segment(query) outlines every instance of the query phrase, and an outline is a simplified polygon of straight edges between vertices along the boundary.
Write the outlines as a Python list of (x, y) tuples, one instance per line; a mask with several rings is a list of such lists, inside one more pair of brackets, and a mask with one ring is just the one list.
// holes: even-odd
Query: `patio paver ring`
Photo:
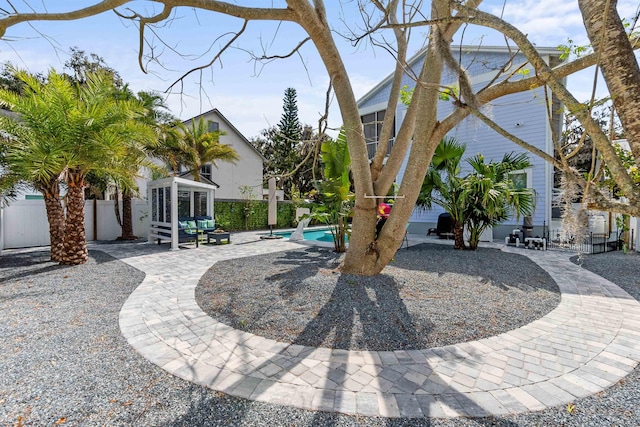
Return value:
[(420, 350), (374, 351), (335, 350), (281, 343), (231, 328), (206, 315), (195, 302), (195, 288), (200, 278), (211, 265), (222, 260), (301, 247), (295, 243), (281, 241), (268, 244), (232, 245), (209, 249), (139, 254), (115, 247), (107, 248), (107, 252), (146, 273), (145, 279), (124, 304), (120, 314), (120, 327), (128, 342), (144, 357), (171, 373), (185, 379), (237, 397), (313, 410), (333, 411), (368, 416), (399, 417), (443, 417), (499, 415), (544, 409), (596, 393), (612, 385), (628, 374), (640, 360), (640, 304), (614, 284), (571, 263), (567, 254), (555, 252), (521, 251), (544, 269), (556, 280), (562, 294), (561, 304), (546, 316), (522, 327), (490, 338), (443, 347)]

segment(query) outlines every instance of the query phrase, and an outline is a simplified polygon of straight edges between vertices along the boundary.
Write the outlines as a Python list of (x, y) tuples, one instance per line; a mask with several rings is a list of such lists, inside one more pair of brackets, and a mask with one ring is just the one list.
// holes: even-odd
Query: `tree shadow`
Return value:
[(405, 249), (421, 255), (417, 257), (398, 257), (389, 265), (404, 269), (436, 273), (441, 276), (450, 273), (465, 275), (478, 278), (479, 282), (493, 285), (503, 290), (517, 289), (526, 292), (535, 292), (539, 290), (543, 290), (559, 294), (559, 289), (556, 283), (546, 271), (539, 267), (536, 263), (525, 256), (489, 248), (479, 248), (475, 251), (465, 250), (454, 250), (452, 246), (446, 245), (424, 243)]
[[(348, 413), (357, 411), (363, 415), (345, 415), (335, 412), (311, 411), (283, 407), (281, 411), (306, 414), (304, 425), (338, 426), (344, 424), (345, 416), (366, 425), (366, 414), (376, 415), (378, 405), (394, 404), (401, 417), (394, 419), (371, 418), (377, 425), (398, 426), (410, 425), (431, 426), (432, 405), (450, 408), (464, 416), (474, 418), (478, 425), (516, 426), (513, 422), (489, 416), (488, 412), (474, 401), (441, 380), (428, 361), (400, 360), (407, 352), (380, 351), (381, 348), (399, 350), (406, 348), (422, 348), (419, 344), (424, 336), (416, 330), (408, 310), (400, 295), (399, 288), (393, 277), (383, 274), (370, 278), (343, 274), (338, 277), (330, 297), (290, 344), (276, 343), (274, 349), (275, 355), (257, 366), (239, 368), (243, 376), (221, 389), (233, 395), (258, 397), (275, 385), (282, 389), (281, 380), (289, 384), (291, 375), (300, 376), (302, 371), (314, 375), (305, 363), (305, 357), (319, 350), (327, 356), (327, 371), (320, 380), (325, 384), (318, 388), (314, 398), (332, 408)], [(336, 257), (327, 251), (309, 250), (287, 252), (277, 259), (273, 264), (292, 268), (265, 276), (271, 281), (279, 281), (280, 290), (286, 294), (299, 291), (305, 279), (316, 275), (322, 269), (334, 269)], [(377, 352), (380, 361), (371, 365), (379, 373), (373, 374), (368, 392), (349, 392), (353, 384), (353, 373), (361, 368), (357, 363), (349, 364), (350, 352), (353, 347)], [(186, 414), (168, 425), (175, 426), (201, 424), (201, 411), (210, 411), (210, 406), (219, 404), (217, 398), (204, 397), (190, 407)], [(241, 398), (230, 398), (238, 401), (233, 406), (232, 424), (242, 424), (255, 416), (252, 402)], [(441, 391), (430, 394), (415, 393), (433, 381)], [(296, 405), (295, 385), (291, 385), (291, 402)], [(240, 348), (238, 354), (251, 353), (250, 349)], [(278, 371), (264, 379), (264, 373), (271, 370)], [(184, 377), (198, 377), (195, 370)], [(412, 375), (416, 372), (424, 372), (426, 376)], [(187, 366), (181, 370), (185, 372), (193, 367)], [(389, 363), (389, 359), (397, 359), (397, 363)], [(356, 335), (355, 328), (362, 328)], [(374, 394), (378, 400), (371, 400)]]
[[(316, 347), (324, 345), (331, 348), (348, 350), (354, 348), (376, 351), (381, 351), (389, 349), (420, 348), (420, 343), (426, 341), (428, 333), (419, 335), (415, 328), (410, 314), (400, 296), (398, 286), (394, 279), (387, 275), (378, 275), (375, 279), (343, 274), (339, 276), (334, 289), (328, 301), (292, 343), (295, 344)], [(354, 328), (363, 329), (354, 339)]]

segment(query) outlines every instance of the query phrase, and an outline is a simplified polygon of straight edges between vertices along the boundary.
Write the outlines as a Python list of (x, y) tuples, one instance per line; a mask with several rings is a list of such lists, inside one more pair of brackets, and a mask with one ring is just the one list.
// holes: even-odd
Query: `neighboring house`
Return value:
[[(252, 189), (255, 198), (261, 199), (263, 191), (263, 163), (266, 159), (262, 155), (218, 109), (213, 109), (182, 122), (187, 126), (191, 126), (192, 121), (197, 121), (201, 118), (207, 121), (211, 131), (221, 131), (225, 134), (220, 136), (219, 142), (230, 146), (237, 152), (239, 159), (235, 164), (222, 161), (216, 162), (216, 167), (211, 164), (203, 166), (200, 175), (219, 186), (214, 195), (218, 199), (243, 199), (240, 189), (244, 185)], [(139, 179), (140, 194), (146, 195), (146, 181)]]
[[(552, 122), (549, 122), (543, 87), (502, 97), (490, 103), (483, 108), (484, 113), (509, 132), (553, 156), (552, 126), (559, 135), (562, 125), (561, 105), (554, 97), (551, 102)], [(474, 117), (468, 117), (448, 134), (466, 145), (466, 158), (482, 153), (487, 161), (499, 161), (506, 152), (526, 152), (522, 148), (498, 134)], [(504, 47), (476, 46), (451, 46), (454, 53), (470, 76), (475, 91), (481, 89), (494, 79), (499, 71), (515, 52)], [(548, 227), (551, 221), (551, 203), (553, 179), (553, 166), (538, 157), (528, 152), (533, 168), (514, 174), (514, 180), (536, 191), (536, 209), (533, 217), (534, 235), (542, 235), (543, 226)], [(385, 113), (390, 90), (392, 75), (389, 75), (359, 100), (358, 104), (371, 157), (375, 151), (377, 139)], [(410, 220), (410, 232), (423, 233), (436, 225), (438, 217), (444, 210), (438, 206), (429, 211), (415, 210)], [(493, 239), (501, 239), (524, 222), (521, 217), (518, 222), (515, 217), (493, 229)], [(561, 62), (557, 48), (537, 48), (539, 52), (550, 65), (554, 66)], [(426, 50), (424, 49), (409, 60), (409, 67), (418, 72), (424, 63)], [(395, 137), (408, 107), (399, 102), (396, 108)], [(442, 84), (446, 86), (456, 85), (457, 73), (445, 68)], [(453, 109), (451, 101), (439, 101), (439, 119), (446, 117)], [(511, 72), (521, 65), (527, 62), (523, 54), (517, 54), (512, 60)], [(412, 89), (416, 83), (406, 75), (403, 84)], [(404, 164), (396, 180), (400, 182), (405, 172)], [(463, 168), (462, 175), (470, 169), (464, 161)], [(521, 78), (519, 74), (511, 79)]]

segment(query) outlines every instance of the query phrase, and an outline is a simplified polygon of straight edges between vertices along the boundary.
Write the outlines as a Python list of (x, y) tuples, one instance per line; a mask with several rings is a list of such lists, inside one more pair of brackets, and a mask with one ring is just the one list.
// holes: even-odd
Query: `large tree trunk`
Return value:
[(83, 186), (84, 178), (82, 174), (75, 171), (70, 171), (67, 180), (68, 189), (67, 198), (67, 216), (65, 224), (63, 250), (64, 251), (61, 264), (68, 265), (76, 265), (85, 263), (88, 259), (88, 254), (86, 242), (84, 218), (84, 197)]
[[(408, 162), (398, 192), (403, 198), (397, 199), (389, 217), (383, 227), (379, 236), (375, 240), (376, 204), (370, 209), (362, 190), (358, 191), (358, 184), (362, 181), (356, 180), (356, 206), (354, 214), (352, 238), (343, 265), (343, 272), (362, 275), (378, 275), (395, 255), (403, 240), (407, 223), (413, 211), (426, 172), (439, 139), (434, 138), (434, 130), (437, 124), (437, 106), (443, 67), (441, 49), (450, 49), (450, 39), (444, 39), (441, 28), (436, 26), (431, 29), (425, 63), (419, 77), (421, 83), (416, 86), (409, 109), (416, 108), (420, 115), (420, 120), (415, 120), (415, 129)], [(432, 16), (446, 18), (450, 13), (447, 1), (434, 0), (432, 4)], [(370, 173), (369, 182), (362, 182), (364, 188), (371, 188)], [(403, 123), (403, 127), (413, 123)], [(353, 148), (350, 140), (349, 149)], [(368, 166), (368, 159), (364, 165)]]
[(137, 236), (134, 235), (133, 231), (132, 208), (132, 203), (133, 195), (128, 191), (124, 191), (122, 197), (122, 226), (121, 224), (122, 233), (118, 240), (137, 240)]
[(578, 0), (579, 5), (583, 18), (585, 27), (594, 50), (599, 56), (600, 67), (624, 130), (624, 136), (628, 141), (638, 167), (640, 167), (640, 107), (640, 68), (634, 54), (633, 48), (616, 8), (617, 0)]
[(59, 183), (56, 179), (48, 188), (40, 188), (40, 191), (43, 193), (49, 228), (51, 247), (51, 260), (57, 262), (63, 261), (63, 243), (65, 224), (65, 220), (64, 209), (60, 200), (59, 187)]

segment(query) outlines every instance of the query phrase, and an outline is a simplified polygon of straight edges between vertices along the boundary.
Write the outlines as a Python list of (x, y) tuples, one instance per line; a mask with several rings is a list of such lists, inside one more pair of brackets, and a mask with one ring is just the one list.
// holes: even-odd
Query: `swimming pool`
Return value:
[[(320, 228), (316, 229), (308, 229), (303, 231), (304, 240), (314, 241), (329, 242), (333, 242), (333, 238), (331, 233), (328, 228)], [(289, 238), (293, 231), (289, 231), (287, 232), (274, 232), (273, 234), (280, 236), (284, 238)]]

